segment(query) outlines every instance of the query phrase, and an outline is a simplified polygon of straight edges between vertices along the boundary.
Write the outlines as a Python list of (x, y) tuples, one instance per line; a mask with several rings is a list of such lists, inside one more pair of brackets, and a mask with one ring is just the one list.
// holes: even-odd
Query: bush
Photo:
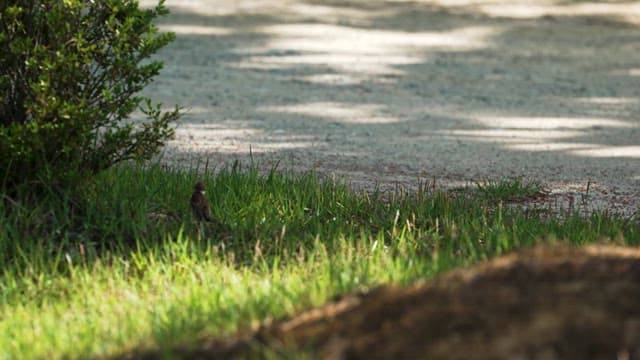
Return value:
[[(162, 0), (154, 9), (140, 9), (136, 0), (5, 0), (0, 2), (0, 175), (5, 189), (14, 189), (21, 185), (33, 186), (57, 184), (69, 185), (125, 160), (145, 160), (152, 157), (174, 133), (172, 125), (180, 116), (180, 108), (165, 113), (147, 98), (136, 95), (159, 73), (163, 63), (146, 59), (176, 38), (172, 33), (159, 34), (151, 21), (169, 13)], [(146, 114), (147, 119), (135, 122), (127, 118), (137, 109)]]

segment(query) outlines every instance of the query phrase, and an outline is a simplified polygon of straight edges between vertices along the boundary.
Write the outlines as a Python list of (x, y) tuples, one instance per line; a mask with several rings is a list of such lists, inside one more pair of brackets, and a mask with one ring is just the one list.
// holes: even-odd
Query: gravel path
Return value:
[(161, 29), (177, 32), (177, 39), (158, 56), (166, 62), (163, 73), (145, 94), (170, 106), (177, 103), (189, 108), (164, 159), (182, 164), (205, 158), (218, 167), (237, 159), (247, 162), (251, 153), (264, 167), (279, 161), (281, 168), (312, 169), (348, 180), (357, 188), (370, 188), (373, 184), (415, 186), (421, 181), (435, 179), (438, 186), (451, 187), (489, 179), (523, 178), (542, 182), (564, 204), (578, 198), (586, 209), (604, 209), (632, 216), (640, 209), (640, 3), (608, 3), (533, 1), (431, 1), (407, 2), (401, 1), (203, 0), (168, 0), (172, 14), (160, 22)]

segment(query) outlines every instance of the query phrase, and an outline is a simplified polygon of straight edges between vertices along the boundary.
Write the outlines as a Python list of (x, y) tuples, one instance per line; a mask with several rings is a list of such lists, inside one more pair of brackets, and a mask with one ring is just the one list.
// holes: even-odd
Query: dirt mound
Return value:
[(258, 348), (271, 351), (278, 357), (293, 348), (307, 351), (311, 358), (331, 359), (412, 358), (446, 359), (491, 358), (582, 359), (640, 359), (640, 249), (610, 247), (558, 248), (545, 247), (525, 250), (498, 258), (472, 268), (454, 271), (431, 281), (409, 287), (384, 286), (365, 294), (351, 295), (321, 308), (312, 310), (225, 342), (207, 340), (196, 350), (189, 350), (188, 358), (250, 358)]

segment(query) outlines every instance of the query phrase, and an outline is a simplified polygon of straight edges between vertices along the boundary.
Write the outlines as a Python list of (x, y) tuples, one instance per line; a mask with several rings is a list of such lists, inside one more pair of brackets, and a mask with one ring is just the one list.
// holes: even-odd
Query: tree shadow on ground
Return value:
[(471, 179), (526, 177), (547, 182), (551, 185), (582, 186), (588, 182), (599, 184), (602, 193), (615, 191), (636, 196), (640, 165), (639, 133), (640, 89), (636, 86), (640, 67), (637, 60), (639, 28), (632, 15), (640, 12), (632, 4), (612, 3), (594, 7), (579, 2), (559, 3), (550, 6), (513, 4), (500, 7), (480, 2), (453, 6), (415, 2), (301, 1), (282, 3), (275, 2), (219, 3), (191, 9), (176, 1), (172, 15), (161, 22), (161, 29), (177, 31), (177, 41), (159, 55), (167, 68), (145, 94), (168, 104), (178, 103), (190, 109), (178, 131), (178, 139), (169, 146), (165, 160), (183, 164), (205, 157), (221, 166), (237, 160), (286, 165), (297, 169), (333, 173), (360, 182), (410, 182), (425, 177), (456, 185)]

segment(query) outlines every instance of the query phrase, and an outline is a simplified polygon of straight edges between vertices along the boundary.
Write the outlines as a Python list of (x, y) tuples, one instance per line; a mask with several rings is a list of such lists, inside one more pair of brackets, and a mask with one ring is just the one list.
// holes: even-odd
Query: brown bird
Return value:
[(197, 182), (194, 187), (194, 191), (191, 197), (191, 205), (195, 218), (199, 221), (204, 221), (211, 222), (212, 220), (211, 212), (209, 204), (205, 196), (204, 197), (205, 191), (204, 184), (201, 182)]

